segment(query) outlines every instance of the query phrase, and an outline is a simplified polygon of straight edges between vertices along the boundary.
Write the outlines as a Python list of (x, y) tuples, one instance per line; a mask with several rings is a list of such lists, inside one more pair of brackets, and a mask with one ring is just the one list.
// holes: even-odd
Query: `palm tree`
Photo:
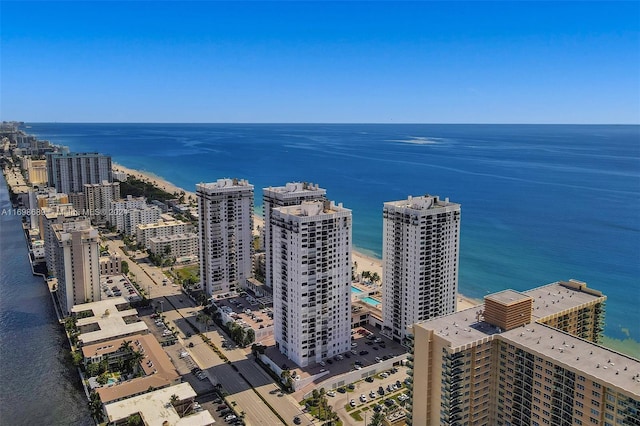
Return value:
[(384, 417), (381, 411), (374, 413), (368, 425), (366, 426), (381, 426), (383, 423)]
[(120, 348), (124, 353), (128, 353), (132, 351), (132, 347), (131, 345), (132, 341), (128, 340), (124, 340), (121, 345)]
[(370, 275), (370, 279), (373, 284), (376, 284), (379, 280), (380, 282), (380, 277), (378, 273), (376, 272), (374, 272), (374, 273)]
[(138, 351), (134, 351), (131, 353), (131, 357), (129, 360), (130, 365), (132, 368), (134, 374), (137, 374), (139, 370), (140, 364), (140, 363), (145, 356), (142, 352)]
[(104, 416), (102, 409), (102, 404), (99, 395), (93, 390), (90, 396), (89, 406), (91, 414), (98, 422), (102, 421)]
[(179, 398), (176, 394), (172, 394), (170, 398), (170, 401), (171, 405), (175, 406), (179, 399)]

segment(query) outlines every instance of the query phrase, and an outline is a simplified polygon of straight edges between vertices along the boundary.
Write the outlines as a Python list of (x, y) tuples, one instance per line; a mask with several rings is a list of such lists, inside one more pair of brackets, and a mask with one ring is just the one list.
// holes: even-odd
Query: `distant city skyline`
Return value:
[(35, 122), (144, 122), (291, 123), (441, 123), (640, 124), (640, 2), (174, 2), (170, 1), (94, 2), (32, 2), (2, 1), (1, 28), (0, 120)]

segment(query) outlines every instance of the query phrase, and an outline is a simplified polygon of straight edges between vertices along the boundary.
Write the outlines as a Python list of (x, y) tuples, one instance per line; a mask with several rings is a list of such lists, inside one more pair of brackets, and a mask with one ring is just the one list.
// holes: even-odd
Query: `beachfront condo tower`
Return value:
[(212, 183), (203, 183), (196, 185), (199, 211), (200, 275), (202, 284), (207, 294), (215, 294), (245, 287), (247, 278), (250, 278), (252, 269), (252, 254), (253, 202), (254, 188), (247, 180), (231, 179), (220, 179)]
[(265, 270), (265, 283), (268, 287), (272, 287), (272, 268), (273, 250), (271, 244), (272, 238), (272, 227), (270, 222), (272, 209), (278, 207), (298, 205), (305, 201), (322, 201), (326, 199), (326, 190), (309, 183), (296, 182), (294, 183), (288, 183), (284, 186), (263, 188), (263, 195), (264, 235), (264, 240), (266, 259)]
[(271, 213), (273, 260), (273, 292), (274, 330), (276, 345), (282, 353), (299, 366), (307, 366), (350, 350), (351, 311), (350, 287), (351, 283), (352, 219), (351, 210), (327, 201), (313, 201), (294, 206), (274, 208)]
[(74, 305), (98, 301), (100, 300), (100, 284), (99, 280), (100, 274), (99, 251), (98, 231), (91, 226), (89, 219), (80, 217), (75, 219), (52, 224), (51, 226), (54, 237), (54, 245), (52, 249), (56, 251), (55, 260), (55, 267), (58, 286), (57, 292), (63, 315), (68, 316)]
[(508, 290), (486, 296), (482, 305), (413, 325), (412, 353), (408, 356), (409, 412), (407, 424), (416, 426), (437, 425), (464, 426), (550, 425), (557, 426), (594, 425), (611, 426), (640, 424), (640, 361), (596, 344), (603, 330), (605, 296), (579, 281), (570, 280), (551, 284), (523, 292)]
[[(46, 154), (46, 163), (49, 186), (56, 188), (58, 192), (69, 194), (74, 193), (83, 193), (85, 184), (99, 184), (104, 181), (112, 182), (112, 165), (111, 156), (95, 153), (78, 153), (56, 152)], [(84, 208), (84, 205), (75, 207), (80, 210)]]
[(459, 238), (460, 234), (460, 204), (452, 203), (447, 199), (441, 201), (437, 196), (425, 195), (404, 200), (383, 203), (383, 333), (396, 341), (403, 343), (407, 333), (406, 329), (414, 323), (455, 312), (458, 281)]

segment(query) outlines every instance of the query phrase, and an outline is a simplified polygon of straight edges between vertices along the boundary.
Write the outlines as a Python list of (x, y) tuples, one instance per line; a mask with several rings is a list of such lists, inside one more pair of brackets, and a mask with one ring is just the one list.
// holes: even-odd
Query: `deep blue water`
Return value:
[(411, 195), (436, 194), (462, 204), (460, 290), (465, 295), (477, 298), (507, 288), (524, 290), (558, 280), (577, 278), (608, 295), (606, 335), (619, 339), (630, 337), (640, 342), (640, 224), (640, 126), (574, 125), (341, 125), (183, 124), (56, 124), (32, 123), (27, 131), (55, 143), (69, 146), (74, 151), (98, 151), (112, 155), (114, 160), (126, 166), (153, 172), (193, 192), (196, 183), (227, 177), (247, 178), (256, 188), (256, 206), (261, 206), (261, 188), (298, 180), (317, 183), (327, 189), (329, 198), (353, 210), (355, 246), (361, 251), (381, 256), (382, 203)]
[[(25, 238), (21, 226), (21, 217), (0, 213), (0, 361), (1, 365), (0, 372), (0, 425), (7, 426), (29, 425), (84, 426), (92, 424), (79, 377), (68, 361), (69, 346), (61, 326), (57, 322), (50, 295), (42, 278), (31, 275)], [(0, 211), (9, 211), (11, 207), (4, 177), (0, 172)]]

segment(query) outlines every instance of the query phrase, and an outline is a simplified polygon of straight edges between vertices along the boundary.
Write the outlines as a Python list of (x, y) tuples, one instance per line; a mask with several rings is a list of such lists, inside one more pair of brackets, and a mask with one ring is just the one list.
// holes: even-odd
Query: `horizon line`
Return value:
[(498, 122), (479, 122), (475, 123), (471, 122), (262, 122), (258, 121), (254, 122), (225, 122), (177, 121), (173, 122), (169, 121), (35, 121), (13, 120), (3, 120), (3, 122), (14, 122), (28, 124), (205, 124), (228, 125), (524, 125), (547, 126), (596, 126), (600, 125), (617, 126), (640, 126), (640, 122), (636, 123), (546, 123), (506, 122), (502, 123)]

